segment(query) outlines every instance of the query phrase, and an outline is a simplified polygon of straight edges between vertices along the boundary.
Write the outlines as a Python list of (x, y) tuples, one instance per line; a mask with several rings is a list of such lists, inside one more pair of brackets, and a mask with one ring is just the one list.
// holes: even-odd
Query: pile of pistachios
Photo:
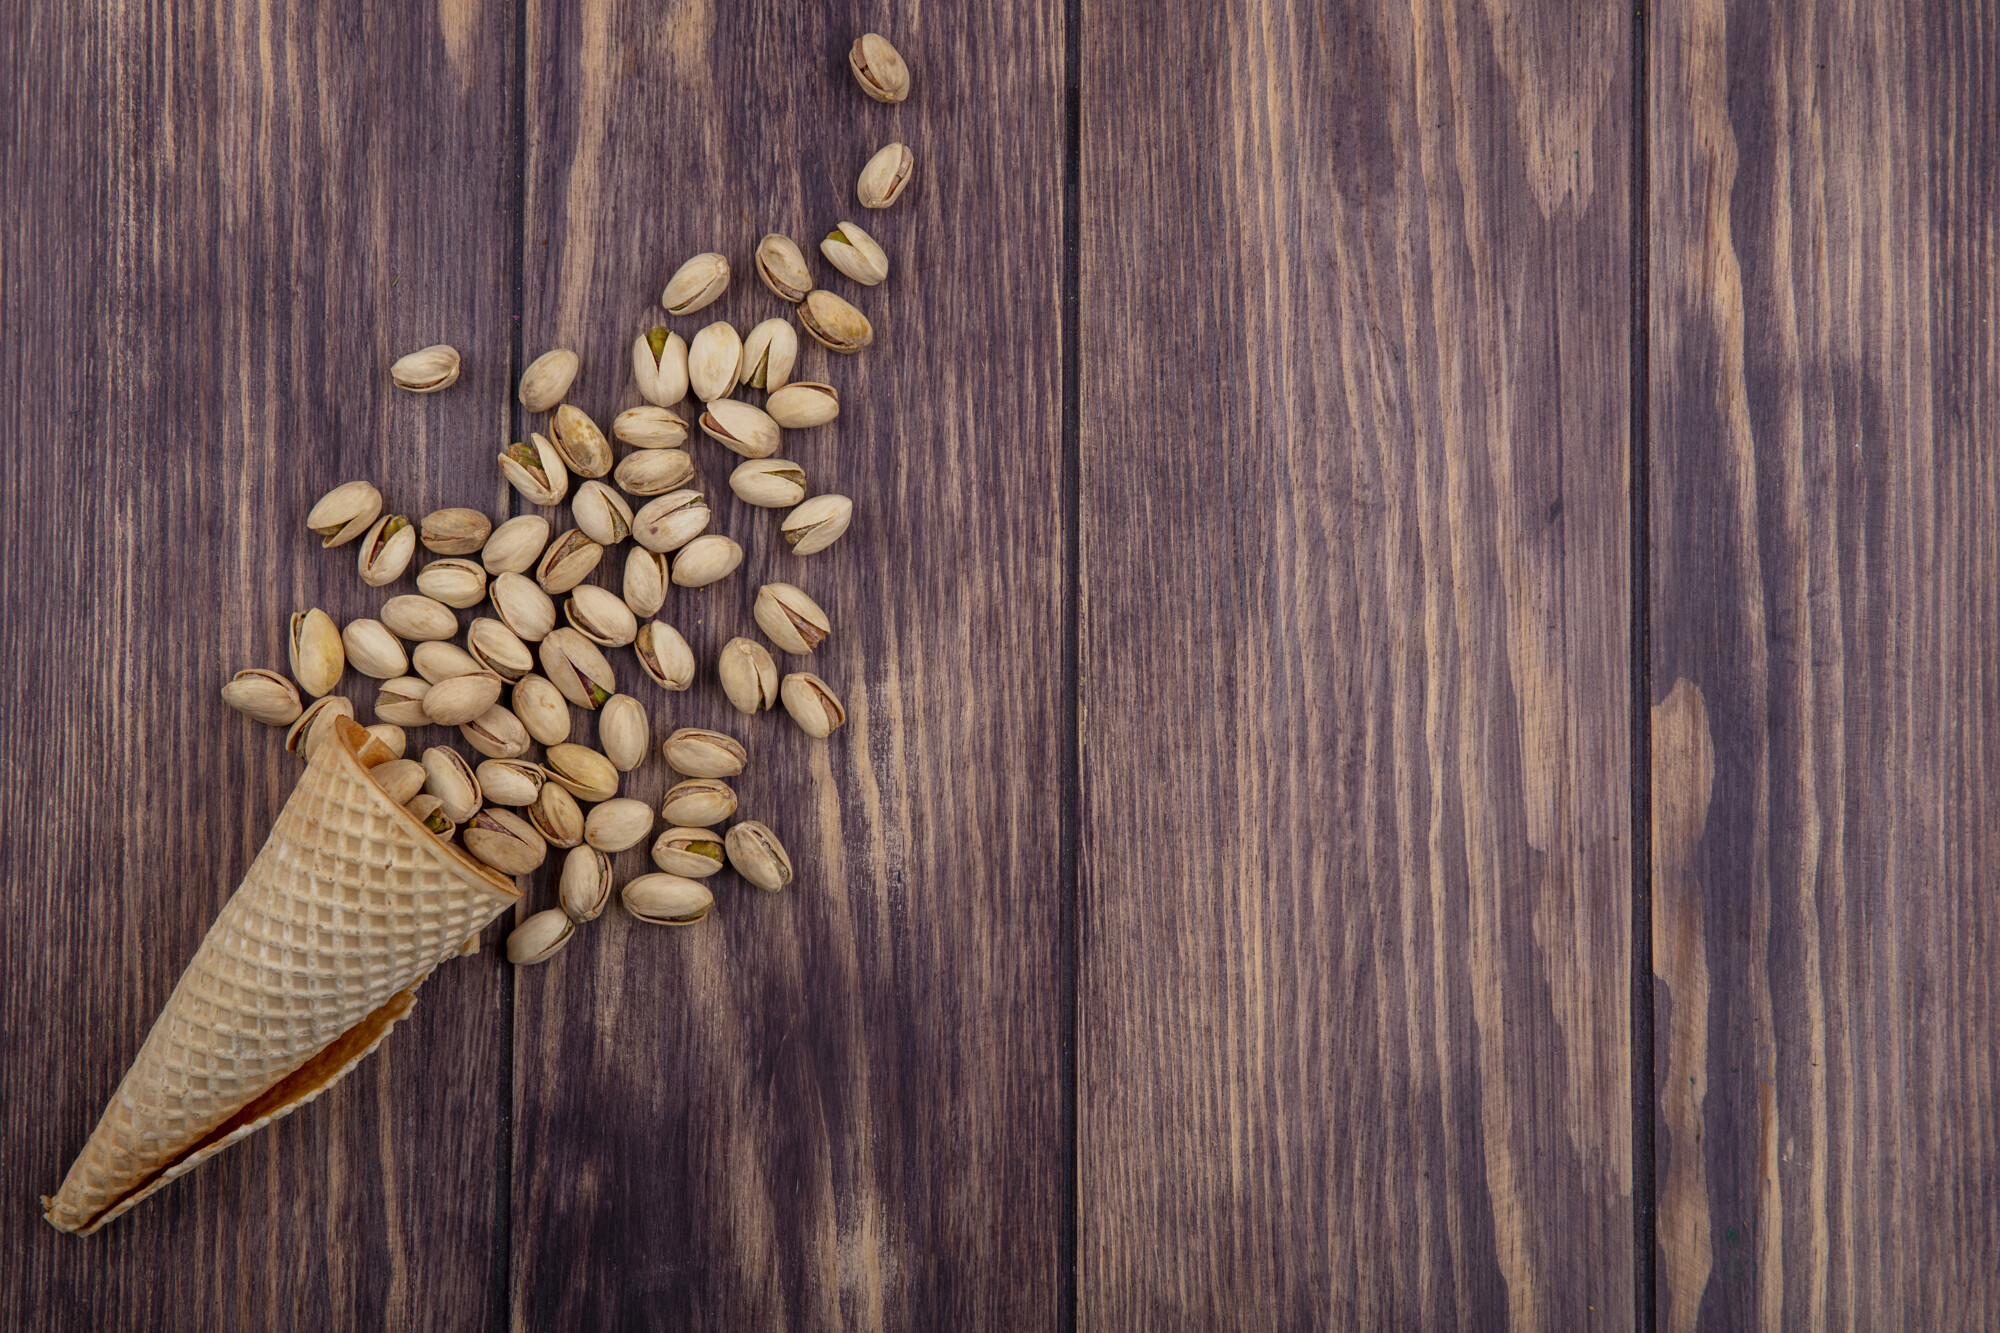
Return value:
[[(531, 876), (556, 848), (565, 849), (554, 906), (530, 915), (507, 937), (507, 956), (517, 965), (547, 960), (607, 907), (614, 887), (609, 856), (654, 837), (655, 809), (618, 792), (621, 778), (646, 762), (655, 729), (641, 701), (620, 691), (606, 649), (630, 647), (642, 673), (670, 692), (693, 688), (699, 668), (687, 639), (661, 616), (670, 589), (722, 587), (744, 560), (743, 546), (711, 527), (681, 404), (692, 390), (700, 432), (742, 460), (728, 479), (733, 494), (755, 508), (784, 509), (777, 535), (800, 558), (828, 549), (848, 531), (855, 507), (847, 495), (812, 492), (802, 466), (780, 456), (786, 432), (821, 428), (839, 417), (841, 396), (833, 384), (792, 380), (801, 343), (787, 318), (770, 318), (741, 335), (728, 322), (711, 322), (688, 339), (664, 325), (640, 332), (631, 347), (632, 381), (644, 403), (618, 413), (608, 438), (587, 412), (566, 400), (582, 363), (573, 349), (542, 353), (521, 374), (518, 400), (546, 426), (498, 454), (501, 475), (531, 505), (568, 505), (574, 527), (558, 533), (537, 513), (495, 521), (472, 508), (437, 509), (412, 525), (369, 480), (348, 481), (319, 499), (305, 520), (327, 549), (358, 542), (357, 572), (369, 588), (390, 588), (409, 573), (419, 544), (434, 556), (415, 573), (416, 592), (389, 596), (375, 616), (340, 624), (318, 607), (292, 615), (286, 635), (291, 676), (260, 668), (241, 671), (221, 690), (226, 703), (258, 721), (286, 728), (285, 747), (304, 759), (331, 730), (320, 724), (355, 707), (333, 692), (349, 668), (378, 681), (369, 731), (396, 756), (371, 770), (381, 788), (433, 833), (508, 876)], [(648, 923), (687, 926), (707, 918), (716, 900), (703, 881), (727, 865), (753, 886), (775, 892), (792, 883), (795, 867), (775, 831), (759, 820), (737, 820), (735, 779), (750, 762), (745, 742), (719, 731), (680, 727), (660, 747), (678, 781), (660, 803), (651, 872), (628, 881), (618, 895), (630, 916)], [(839, 694), (809, 670), (781, 675), (771, 647), (741, 635), (723, 645), (713, 675), (733, 707), (750, 718), (778, 704), (808, 736), (824, 739), (846, 722)], [(765, 288), (794, 308), (799, 328), (832, 353), (855, 354), (875, 340), (871, 321), (847, 299), (817, 286), (801, 247), (782, 234), (759, 241), (752, 262)], [(779, 653), (808, 658), (833, 631), (829, 613), (799, 585), (772, 581), (755, 590), (750, 617)], [(684, 262), (667, 282), (660, 303), (671, 316), (692, 316), (724, 295), (733, 274), (727, 255), (708, 251)], [(878, 102), (899, 103), (909, 95), (910, 70), (890, 42), (870, 32), (852, 44), (848, 63), (861, 90)], [(857, 224), (842, 220), (819, 246), (828, 263), (862, 288), (886, 281), (891, 263), (881, 244)], [(855, 184), (863, 208), (887, 209), (904, 193), (915, 164), (910, 148), (893, 142), (871, 155)], [(439, 344), (402, 356), (389, 370), (394, 385), (415, 394), (443, 392), (460, 379), (461, 354)], [(448, 742), (411, 751), (410, 730), (451, 727), (482, 759), (476, 765)], [(585, 580), (628, 538), (620, 595)], [(572, 741), (572, 706), (597, 715), (597, 749)], [(761, 407), (732, 394), (762, 392)]]

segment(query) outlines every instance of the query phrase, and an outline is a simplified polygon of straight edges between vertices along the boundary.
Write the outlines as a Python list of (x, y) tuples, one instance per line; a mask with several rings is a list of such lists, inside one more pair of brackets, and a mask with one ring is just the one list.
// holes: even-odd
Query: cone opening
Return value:
[[(421, 840), (437, 851), (444, 853), (458, 866), (474, 875), (479, 881), (512, 900), (521, 897), (521, 890), (512, 879), (473, 857), (462, 848), (439, 837), (404, 807), (389, 799), (384, 792), (384, 800), (394, 810), (394, 814)], [(373, 781), (373, 768), (391, 756), (387, 748), (363, 726), (349, 718), (339, 716), (335, 721), (335, 752), (357, 767)], [(380, 758), (372, 757), (371, 748), (380, 752)]]

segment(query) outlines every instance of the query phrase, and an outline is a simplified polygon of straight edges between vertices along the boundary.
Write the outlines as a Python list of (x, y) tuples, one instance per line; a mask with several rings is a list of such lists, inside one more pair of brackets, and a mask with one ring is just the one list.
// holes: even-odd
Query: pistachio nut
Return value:
[(602, 559), (604, 548), (580, 529), (570, 529), (556, 536), (545, 552), (536, 569), (536, 581), (544, 592), (553, 595), (564, 593), (575, 587), (594, 570)]
[(572, 514), (579, 529), (592, 540), (604, 546), (611, 546), (623, 541), (630, 533), (632, 512), (624, 497), (601, 481), (589, 480), (580, 487), (571, 502)]
[(809, 293), (799, 308), (799, 322), (805, 332), (830, 351), (842, 354), (852, 354), (871, 344), (874, 336), (872, 325), (860, 310), (837, 295), (824, 290), (816, 290)]
[(612, 887), (611, 867), (608, 856), (596, 847), (579, 846), (571, 849), (566, 856), (560, 879), (559, 900), (563, 910), (572, 920), (580, 923), (596, 919), (608, 903)]
[(539, 515), (528, 514), (515, 517), (500, 525), (487, 541), (482, 551), (482, 562), (489, 575), (505, 573), (522, 573), (534, 567), (549, 538), (550, 528), (547, 519)]
[(399, 758), (377, 765), (369, 774), (396, 805), (404, 805), (422, 791), (426, 781), (426, 771), (420, 762), (413, 760)]
[(685, 421), (667, 408), (650, 404), (629, 408), (620, 412), (613, 422), (612, 433), (616, 439), (635, 448), (647, 450), (677, 448), (685, 444), (689, 435)]
[(503, 683), (498, 674), (483, 670), (472, 673), (448, 678), (433, 684), (425, 696), (424, 707), (426, 715), (433, 724), (444, 726), (459, 726), (470, 722), (484, 714), (498, 702)]
[(761, 889), (771, 891), (783, 890), (793, 879), (792, 864), (781, 842), (769, 827), (757, 821), (744, 821), (730, 827), (724, 842), (730, 863), (740, 876)]
[(373, 707), (374, 715), (386, 722), (403, 727), (427, 726), (429, 719), (423, 708), (423, 701), (431, 684), (422, 678), (406, 676), (384, 682), (378, 689)]
[(744, 551), (732, 538), (718, 534), (707, 534), (696, 538), (680, 549), (674, 558), (671, 580), (675, 585), (685, 587), (704, 587), (719, 581), (734, 571), (742, 562)]
[(427, 549), (439, 555), (462, 556), (478, 552), (492, 532), (492, 521), (482, 512), (468, 508), (449, 508), (431, 512), (423, 518), (420, 528), (420, 540)]
[(287, 731), (285, 744), (288, 752), (309, 760), (323, 738), (332, 734), (333, 727), (318, 725), (335, 716), (354, 717), (353, 705), (343, 696), (329, 695), (318, 699), (306, 707)]
[(658, 612), (663, 604), (671, 566), (666, 555), (635, 545), (628, 551), (623, 578), (623, 601), (635, 617), (649, 617)]
[(422, 753), (421, 762), (426, 774), (425, 790), (440, 799), (445, 814), (456, 823), (462, 824), (476, 813), (483, 801), (483, 792), (472, 767), (458, 751), (447, 746), (431, 746)]
[(579, 368), (579, 357), (569, 349), (554, 349), (539, 356), (524, 371), (519, 384), (519, 400), (530, 412), (539, 413), (548, 411), (562, 401), (572, 384)]
[(662, 294), (661, 304), (670, 314), (681, 315), (692, 314), (717, 300), (727, 290), (730, 274), (728, 260), (720, 253), (706, 252), (687, 260), (673, 275)]
[(792, 673), (784, 677), (780, 691), (785, 710), (807, 734), (816, 738), (824, 738), (845, 723), (845, 710), (838, 697), (823, 680), (809, 673)]
[(324, 611), (315, 608), (294, 614), (289, 621), (289, 657), (292, 676), (307, 694), (316, 697), (325, 695), (336, 686), (345, 668), (345, 656), (342, 638), (332, 619)]
[(602, 431), (588, 415), (572, 404), (564, 403), (557, 407), (550, 424), (550, 437), (568, 470), (575, 475), (588, 478), (601, 477), (610, 471), (612, 463), (612, 450)]
[(645, 802), (630, 798), (614, 798), (596, 805), (587, 815), (585, 821), (585, 840), (588, 845), (608, 853), (620, 852), (636, 845), (650, 834), (653, 823), (652, 808)]
[(565, 618), (570, 626), (599, 646), (623, 646), (632, 642), (637, 632), (636, 616), (619, 596), (598, 585), (581, 584), (573, 590), (564, 607)]
[(656, 683), (672, 691), (684, 691), (690, 687), (694, 679), (696, 664), (691, 648), (677, 630), (663, 622), (655, 620), (640, 626), (633, 645), (643, 670)]
[(575, 848), (583, 842), (584, 816), (574, 797), (566, 788), (553, 781), (546, 781), (535, 801), (528, 809), (528, 816), (531, 823), (550, 845), (565, 848)]
[(681, 728), (672, 733), (663, 746), (663, 754), (668, 764), (676, 771), (687, 777), (731, 777), (742, 773), (747, 763), (747, 750), (740, 741), (722, 732), (697, 728)]
[(653, 862), (663, 872), (688, 878), (703, 878), (720, 870), (725, 862), (725, 843), (712, 830), (705, 828), (678, 827), (668, 829), (657, 838), (650, 849)]
[(340, 632), (346, 661), (364, 675), (377, 679), (390, 679), (407, 674), (409, 661), (401, 642), (379, 620), (364, 618), (349, 622)]
[(703, 532), (711, 519), (711, 510), (702, 493), (691, 489), (681, 489), (664, 494), (648, 502), (633, 516), (632, 537), (636, 543), (649, 551), (671, 552), (685, 545)]
[(486, 803), (511, 807), (528, 807), (534, 803), (546, 781), (546, 774), (538, 763), (522, 759), (486, 759), (478, 765), (475, 774)]
[(373, 769), (380, 765), (393, 761), (402, 757), (393, 753), (386, 742), (378, 739), (367, 728), (358, 728), (353, 748), (354, 758), (364, 771)]
[[(538, 642), (555, 625), (556, 606), (547, 592), (524, 575), (509, 572), (498, 575), (491, 583), (489, 595), (499, 621), (522, 642)], [(474, 657), (479, 655), (478, 647), (472, 647)]]
[(857, 181), (856, 196), (863, 207), (873, 210), (885, 209), (896, 202), (908, 184), (914, 168), (914, 158), (910, 148), (896, 141), (877, 151), (863, 168)]
[(910, 88), (910, 72), (900, 53), (883, 37), (873, 32), (864, 34), (853, 43), (849, 52), (849, 65), (860, 87), (872, 99), (885, 103), (899, 103), (907, 98)]
[(600, 711), (598, 726), (599, 743), (604, 753), (620, 772), (630, 772), (640, 765), (650, 745), (650, 725), (644, 708), (637, 699), (629, 695), (619, 694), (608, 700)]
[(699, 416), (699, 423), (704, 433), (739, 455), (750, 458), (764, 458), (776, 453), (780, 443), (780, 430), (776, 422), (758, 407), (735, 399), (716, 399)]
[(889, 272), (889, 259), (880, 244), (854, 222), (842, 221), (821, 243), (821, 251), (832, 265), (851, 279), (865, 286), (874, 286), (885, 280)]
[(714, 906), (713, 894), (698, 882), (674, 875), (655, 873), (640, 876), (628, 882), (621, 891), (621, 901), (629, 914), (642, 922), (672, 926), (686, 926), (698, 923), (710, 913)]
[(736, 331), (728, 322), (715, 322), (705, 327), (696, 334), (689, 347), (689, 381), (691, 389), (700, 400), (707, 402), (727, 395), (735, 387), (744, 344)]
[(529, 443), (513, 443), (497, 457), (504, 477), (529, 502), (542, 505), (554, 505), (561, 502), (568, 490), (568, 472), (560, 454), (552, 443), (540, 433), (531, 433)]
[(473, 607), (486, 598), (487, 572), (481, 564), (475, 561), (455, 557), (431, 561), (418, 573), (417, 586), (420, 592), (448, 606), (461, 609)]
[(505, 705), (496, 704), (475, 719), (459, 727), (460, 735), (480, 753), (490, 758), (518, 758), (529, 749), (530, 739), (522, 723)]
[(435, 599), (419, 594), (404, 594), (392, 598), (383, 604), (379, 614), (380, 621), (400, 638), (414, 641), (447, 640), (456, 636), (460, 627), (451, 609)]
[(366, 730), (371, 737), (382, 744), (394, 758), (403, 758), (406, 750), (407, 739), (404, 729), (396, 724), (379, 722), (367, 726)]
[(794, 553), (801, 556), (813, 554), (825, 549), (839, 539), (847, 530), (852, 519), (853, 503), (846, 495), (823, 494), (810, 498), (790, 512), (780, 524), (781, 536)]
[(655, 326), (635, 339), (632, 352), (634, 382), (641, 396), (649, 403), (662, 408), (671, 407), (685, 397), (687, 386), (687, 345), (684, 339), (664, 326)]
[(744, 341), (737, 382), (761, 390), (774, 390), (787, 384), (796, 361), (798, 346), (797, 335), (788, 321), (774, 318), (762, 322), (753, 328)]
[(729, 483), (732, 491), (744, 502), (763, 508), (789, 508), (803, 501), (809, 493), (806, 475), (798, 464), (785, 459), (751, 459), (741, 464), (732, 472)]
[(796, 304), (812, 289), (812, 278), (803, 252), (789, 237), (774, 233), (763, 236), (755, 253), (755, 265), (760, 277), (769, 290), (785, 301)]
[(556, 628), (541, 641), (539, 652), (543, 672), (570, 703), (595, 711), (617, 691), (612, 670), (597, 645), (573, 628)]
[(573, 743), (563, 743), (547, 748), (544, 765), (550, 779), (564, 788), (577, 799), (588, 802), (600, 802), (616, 797), (619, 778), (618, 771), (604, 755), (588, 747)]
[(811, 654), (830, 632), (830, 621), (823, 609), (803, 590), (788, 583), (770, 583), (759, 588), (753, 609), (753, 617), (769, 639), (785, 652), (800, 655)]
[(302, 703), (297, 689), (290, 680), (275, 672), (263, 669), (246, 669), (237, 673), (221, 690), (222, 699), (230, 707), (257, 721), (274, 726), (289, 726), (302, 713)]
[(518, 967), (542, 963), (561, 951), (573, 937), (575, 922), (561, 909), (546, 909), (530, 916), (512, 930), (506, 940), (506, 952), (510, 963)]
[(477, 812), (465, 825), (461, 839), (467, 851), (488, 865), (510, 876), (528, 874), (540, 866), (547, 857), (547, 844), (529, 822), (509, 810), (489, 806)]
[(430, 832), (439, 837), (448, 840), (456, 834), (457, 824), (445, 814), (439, 798), (424, 791), (405, 803), (404, 808)]
[[(533, 655), (519, 636), (502, 621), (490, 618), (478, 618), (469, 627), (467, 637), (468, 653), (474, 669), (491, 671), (505, 681), (516, 682), (532, 670), (534, 662)], [(450, 674), (463, 674), (462, 670)]]
[(737, 636), (724, 645), (718, 661), (717, 674), (726, 696), (738, 711), (748, 714), (771, 708), (777, 700), (779, 689), (779, 672), (768, 650), (754, 640)]
[(694, 470), (691, 456), (681, 449), (660, 449), (632, 453), (618, 463), (614, 471), (614, 478), (620, 489), (634, 496), (655, 496), (679, 487), (693, 476)]
[(400, 577), (408, 567), (416, 548), (416, 530), (402, 514), (380, 517), (361, 541), (357, 563), (361, 578), (371, 587), (385, 586)]
[(571, 722), (567, 702), (556, 688), (545, 677), (530, 672), (520, 676), (514, 684), (510, 702), (511, 709), (519, 718), (530, 735), (537, 743), (546, 746), (561, 743), (569, 738)]
[(829, 423), (839, 415), (840, 403), (838, 391), (831, 384), (801, 381), (792, 383), (772, 393), (765, 403), (765, 411), (784, 429), (803, 429)]
[(368, 481), (352, 481), (336, 487), (321, 498), (308, 514), (307, 527), (322, 537), (323, 548), (336, 547), (358, 538), (374, 524), (383, 506), (383, 499), (378, 489)]
[(392, 381), (399, 388), (421, 394), (437, 392), (454, 384), (460, 376), (461, 362), (459, 353), (452, 346), (439, 344), (404, 355), (394, 362), (390, 370)]
[(660, 816), (670, 824), (686, 826), (705, 826), (714, 824), (734, 814), (737, 807), (736, 793), (725, 781), (709, 778), (686, 779), (668, 789), (662, 801)]

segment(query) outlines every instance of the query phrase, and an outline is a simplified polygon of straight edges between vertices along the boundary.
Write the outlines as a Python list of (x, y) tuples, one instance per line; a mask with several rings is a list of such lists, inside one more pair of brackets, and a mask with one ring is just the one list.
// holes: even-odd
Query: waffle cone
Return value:
[(215, 1153), (317, 1097), (370, 1053), (414, 1004), (414, 990), (428, 974), (519, 898), (514, 883), (437, 838), (385, 794), (368, 771), (389, 752), (349, 718), (338, 718), (332, 736), (319, 745), (256, 859), (197, 950), (59, 1191), (43, 1201), (48, 1222), (62, 1230), (87, 1235)]

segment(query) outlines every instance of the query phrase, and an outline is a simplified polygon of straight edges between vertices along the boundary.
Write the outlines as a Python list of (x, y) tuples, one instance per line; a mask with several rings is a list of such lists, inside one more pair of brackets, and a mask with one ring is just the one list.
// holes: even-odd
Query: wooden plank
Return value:
[[(603, 420), (639, 400), (630, 383), (630, 341), (656, 321), (690, 336), (713, 319), (748, 326), (790, 312), (748, 268), (759, 235), (781, 230), (805, 245), (822, 282), (857, 301), (875, 321), (876, 345), (852, 359), (803, 349), (798, 377), (831, 379), (844, 395), (840, 420), (785, 442), (817, 487), (856, 498), (854, 529), (832, 550), (803, 560), (782, 549), (773, 513), (742, 506), (726, 487), (735, 458), (701, 437), (695, 450), (716, 523), (748, 549), (744, 570), (712, 589), (674, 591), (663, 614), (696, 645), (703, 676), (687, 694), (656, 690), (621, 649), (613, 663), (663, 734), (673, 726), (719, 726), (750, 745), (741, 814), (772, 823), (797, 858), (798, 882), (771, 896), (720, 875), (715, 917), (692, 931), (640, 926), (616, 907), (518, 985), (513, 1304), (516, 1327), (1032, 1328), (1056, 1321), (1062, 1176), (1060, 881), (1063, 548), (1060, 455), (1062, 95), (1059, 50), (1058, 5), (704, 6), (590, 0), (530, 7), (524, 354), (568, 344), (584, 361), (574, 400)], [(714, 655), (732, 635), (751, 634), (754, 589), (769, 579), (796, 580), (827, 608), (837, 628), (811, 665), (844, 696), (850, 719), (827, 743), (811, 742), (782, 715), (735, 715), (712, 680)], [(872, 27), (892, 36), (915, 70), (915, 93), (895, 108), (865, 100), (844, 65), (848, 42)], [(656, 302), (674, 266), (707, 248), (724, 250), (738, 274), (724, 300), (693, 317), (667, 319)], [(820, 261), (815, 243), (843, 217), (870, 228), (894, 257), (888, 282), (862, 290)], [(864, 214), (851, 200), (853, 177), (875, 147), (898, 138), (915, 148), (915, 184), (890, 212)], [(627, 791), (655, 801), (671, 779), (657, 756), (628, 778)], [(615, 858), (620, 880), (651, 868), (643, 847)]]
[(1082, 862), (1079, 999), (1080, 1325), (1093, 1328), (1622, 1327), (1634, 1323), (1629, 1019), (1628, 460), (1629, 9), (1616, 5), (1334, 2), (1329, 8), (1235, 0), (1220, 5), (1082, 7)]
[[(198, 8), (35, 5), (3, 42), (13, 112), (3, 139), (11, 202), (0, 240), (11, 472), (1, 533), (0, 656), (14, 672), (0, 737), (22, 805), (0, 845), (0, 949), (11, 963), (0, 986), (0, 1100), (9, 1108), (0, 1153), (0, 1322), (12, 1328), (467, 1328), (490, 1318), (505, 1044), (494, 955), (450, 965), (425, 986), (411, 1020), (347, 1081), (313, 1105), (203, 1166), (97, 1236), (79, 1241), (46, 1227), (31, 1204), (58, 1184), (216, 911), (253, 857), (298, 771), (279, 734), (226, 711), (217, 690), (237, 666), (285, 666), (284, 618), (314, 603), (342, 619), (372, 613), (384, 596), (358, 581), (352, 548), (323, 553), (301, 526), (312, 500), (339, 479), (372, 475), (412, 516), (441, 503), (500, 504), (488, 453), (504, 428), (511, 326), (513, 18), (505, 7), (231, 3)], [(420, 400), (387, 387), (393, 355), (440, 339), (463, 348), (468, 369), (454, 391)], [(368, 698), (351, 672), (341, 692)]]
[(1750, 6), (1671, 0), (1656, 9), (1651, 75), (1651, 398), (1656, 994), (1661, 1328), (1976, 1328), (2000, 1323), (2000, 1130), (1996, 1130), (1995, 795), (2000, 746), (1993, 719), (2000, 476), (1991, 445), (2000, 384), (1995, 352), (1996, 7), (1989, 3)]

